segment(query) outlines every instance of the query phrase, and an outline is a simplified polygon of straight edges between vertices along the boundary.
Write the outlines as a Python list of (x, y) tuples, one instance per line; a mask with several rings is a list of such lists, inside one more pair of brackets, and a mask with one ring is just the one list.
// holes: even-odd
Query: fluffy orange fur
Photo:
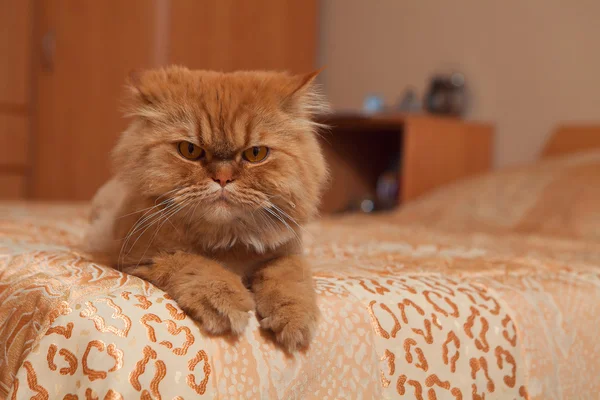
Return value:
[[(278, 342), (290, 351), (306, 347), (315, 332), (318, 314), (310, 269), (302, 255), (302, 225), (315, 216), (327, 174), (326, 166), (316, 135), (315, 114), (325, 111), (326, 105), (313, 83), (316, 73), (298, 76), (274, 72), (243, 72), (227, 73), (188, 70), (179, 66), (133, 74), (128, 83), (128, 111), (133, 120), (113, 151), (115, 177), (97, 192), (93, 203), (92, 222), (86, 241), (89, 251), (104, 258), (117, 268), (147, 280), (169, 293), (186, 313), (199, 322), (206, 331), (215, 334), (227, 333), (240, 334), (247, 326), (250, 311), (255, 309), (262, 328), (273, 331)], [(263, 146), (269, 148), (265, 160), (254, 163), (243, 158), (243, 151)], [(193, 161), (184, 157), (178, 147), (182, 142), (201, 153), (202, 157)]]

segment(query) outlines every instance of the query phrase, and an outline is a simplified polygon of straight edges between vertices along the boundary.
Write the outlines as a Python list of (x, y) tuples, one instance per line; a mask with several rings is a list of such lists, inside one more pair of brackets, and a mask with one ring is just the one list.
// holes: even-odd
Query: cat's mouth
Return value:
[(231, 195), (231, 193), (230, 193), (224, 189), (222, 189), (215, 197), (214, 201), (215, 203), (232, 204)]
[(238, 212), (235, 210), (239, 207), (234, 200), (232, 193), (222, 189), (219, 193), (215, 193), (214, 197), (210, 201), (210, 206), (215, 211), (219, 210), (221, 212), (225, 212), (229, 215), (233, 212)]
[(233, 203), (228, 199), (223, 197), (219, 197), (213, 201), (213, 205), (230, 208), (229, 207), (233, 206)]
[(258, 209), (262, 208), (261, 205), (264, 199), (255, 199), (242, 192), (236, 187), (228, 187), (233, 185), (229, 185), (226, 187), (211, 187), (210, 190), (205, 192), (204, 197), (197, 200), (198, 204), (194, 206), (193, 213), (203, 220), (209, 220), (213, 222), (226, 223), (238, 218), (243, 218)]
[(225, 191), (220, 191), (209, 199), (204, 211), (202, 218), (217, 223), (229, 223), (237, 216), (238, 216), (243, 212), (233, 198), (232, 194)]

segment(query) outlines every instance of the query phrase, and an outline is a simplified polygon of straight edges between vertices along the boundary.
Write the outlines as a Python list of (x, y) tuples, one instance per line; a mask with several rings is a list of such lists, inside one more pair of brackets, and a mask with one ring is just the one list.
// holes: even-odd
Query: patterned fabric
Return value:
[(166, 294), (139, 279), (92, 262), (77, 247), (86, 226), (86, 205), (0, 204), (0, 398), (17, 399), (249, 398), (377, 399), (381, 398), (432, 399), (536, 399), (595, 398), (600, 390), (600, 347), (594, 327), (600, 323), (600, 246), (594, 241), (509, 233), (471, 233), (465, 222), (464, 233), (448, 233), (395, 222), (407, 215), (350, 216), (327, 219), (307, 228), (307, 255), (313, 264), (322, 317), (317, 336), (307, 353), (288, 356), (275, 347), (268, 334), (260, 331), (255, 318), (239, 341), (205, 336)]

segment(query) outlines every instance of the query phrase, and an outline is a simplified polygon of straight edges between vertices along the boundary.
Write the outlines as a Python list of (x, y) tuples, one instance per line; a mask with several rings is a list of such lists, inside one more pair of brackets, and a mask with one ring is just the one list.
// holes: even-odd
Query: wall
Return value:
[(417, 1), (401, 0), (322, 0), (320, 22), (320, 63), (327, 66), (320, 80), (336, 109), (359, 109), (366, 94), (375, 92), (383, 95), (389, 103), (395, 103), (406, 87), (411, 85), (421, 93), (425, 91), (429, 76), (441, 68), (457, 68), (465, 73), (472, 97), (472, 106), (467, 118), (494, 121), (497, 127), (495, 154), (497, 166), (525, 163), (536, 158), (549, 133), (559, 121), (600, 121), (600, 2), (596, 0), (526, 0), (487, 1), (465, 0), (449, 1), (421, 0)]

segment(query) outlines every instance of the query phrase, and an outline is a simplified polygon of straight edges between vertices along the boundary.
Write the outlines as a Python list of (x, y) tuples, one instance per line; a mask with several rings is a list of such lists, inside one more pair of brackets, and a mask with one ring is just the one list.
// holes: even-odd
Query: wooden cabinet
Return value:
[(144, 0), (71, 1), (38, 0), (36, 50), (41, 55), (35, 66), (35, 90), (37, 95), (35, 139), (31, 196), (37, 199), (70, 200), (85, 200), (91, 198), (95, 191), (110, 175), (108, 160), (109, 153), (120, 133), (127, 126), (120, 110), (120, 103), (125, 77), (133, 68), (144, 68), (160, 65), (155, 44), (158, 9), (151, 6), (157, 3)]
[(493, 126), (489, 124), (468, 122), (455, 119), (421, 115), (381, 115), (369, 117), (334, 116), (322, 120), (330, 128), (322, 134), (322, 143), (331, 173), (331, 183), (323, 198), (322, 213), (331, 213), (344, 211), (364, 198), (375, 198), (377, 182), (381, 175), (392, 168), (398, 183), (398, 204), (406, 203), (438, 187), (456, 180), (487, 171), (491, 168), (492, 156)]
[(31, 39), (33, 27), (33, 9), (31, 0), (14, 1), (10, 0), (0, 0), (0, 67), (0, 198), (21, 198), (26, 195), (29, 172), (29, 147), (31, 98), (30, 94), (31, 86)]
[(10, 177), (0, 181), (0, 198), (26, 195), (34, 199), (68, 200), (88, 200), (110, 175), (108, 160), (110, 150), (127, 123), (119, 110), (125, 77), (132, 69), (156, 67), (171, 64), (181, 64), (193, 68), (225, 70), (248, 69), (273, 69), (306, 72), (316, 68), (317, 0), (101, 0), (0, 0), (0, 49), (3, 55), (0, 65), (0, 175)]

